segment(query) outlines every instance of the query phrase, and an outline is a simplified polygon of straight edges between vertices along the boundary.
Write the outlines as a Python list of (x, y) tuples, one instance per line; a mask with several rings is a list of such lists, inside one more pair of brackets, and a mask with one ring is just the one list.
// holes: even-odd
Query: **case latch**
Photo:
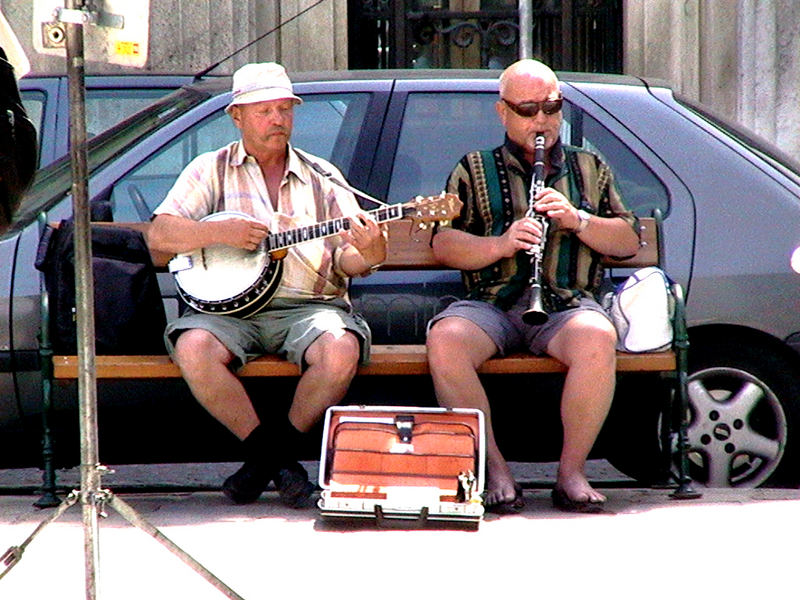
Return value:
[(411, 443), (413, 434), (414, 419), (414, 415), (397, 415), (395, 419), (395, 425), (398, 431), (398, 435), (402, 443), (409, 444)]

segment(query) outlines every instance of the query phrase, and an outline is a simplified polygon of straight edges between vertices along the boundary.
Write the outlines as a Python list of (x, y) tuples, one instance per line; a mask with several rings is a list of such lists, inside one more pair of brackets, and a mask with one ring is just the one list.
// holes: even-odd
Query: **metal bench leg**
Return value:
[[(50, 428), (50, 417), (52, 401), (52, 352), (48, 358), (42, 357), (43, 363), (42, 369), (43, 375), (42, 385), (43, 389), (42, 424), (42, 470), (42, 496), (33, 505), (38, 508), (48, 508), (59, 506), (61, 502), (56, 494), (56, 479), (54, 463), (54, 449), (52, 436)], [(50, 377), (45, 375), (46, 368), (44, 362), (49, 362)]]
[(52, 406), (53, 365), (53, 353), (49, 338), (49, 307), (48, 296), (42, 280), (42, 291), (40, 304), (41, 321), (39, 339), (40, 366), (42, 382), (42, 462), (43, 476), (42, 495), (33, 505), (38, 508), (49, 508), (61, 505), (61, 503), (56, 494), (56, 479), (54, 463), (54, 449), (50, 421)]
[(682, 294), (679, 290), (676, 298), (675, 339), (674, 347), (676, 352), (678, 408), (679, 412), (677, 448), (678, 452), (678, 488), (670, 495), (676, 499), (694, 499), (703, 496), (692, 487), (692, 481), (689, 475), (688, 444), (687, 422), (689, 406), (688, 389), (688, 352), (689, 344), (688, 335), (685, 324), (685, 314)]

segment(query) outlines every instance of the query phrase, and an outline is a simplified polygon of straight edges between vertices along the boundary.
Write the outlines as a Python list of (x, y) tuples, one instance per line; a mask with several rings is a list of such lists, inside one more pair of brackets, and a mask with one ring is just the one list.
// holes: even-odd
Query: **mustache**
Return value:
[(289, 135), (289, 129), (284, 127), (277, 127), (270, 129), (267, 133), (267, 135), (274, 135), (278, 134)]

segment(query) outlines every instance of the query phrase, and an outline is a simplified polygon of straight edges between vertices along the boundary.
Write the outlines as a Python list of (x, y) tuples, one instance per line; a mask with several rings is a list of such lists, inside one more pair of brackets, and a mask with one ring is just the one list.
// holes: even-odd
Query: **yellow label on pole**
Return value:
[(141, 54), (140, 48), (140, 44), (136, 42), (128, 41), (119, 41), (119, 40), (115, 42), (115, 54), (122, 56), (137, 56)]

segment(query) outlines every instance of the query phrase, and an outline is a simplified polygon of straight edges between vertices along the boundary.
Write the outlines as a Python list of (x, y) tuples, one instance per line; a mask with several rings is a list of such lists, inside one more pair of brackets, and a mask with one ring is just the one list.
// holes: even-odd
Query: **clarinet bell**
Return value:
[(549, 316), (543, 307), (541, 294), (542, 290), (540, 285), (534, 283), (531, 288), (531, 292), (529, 308), (522, 315), (523, 322), (529, 325), (542, 325), (548, 320)]
[(542, 325), (548, 321), (549, 317), (547, 313), (540, 309), (534, 308), (532, 307), (523, 313), (522, 318), (523, 322), (529, 325)]

